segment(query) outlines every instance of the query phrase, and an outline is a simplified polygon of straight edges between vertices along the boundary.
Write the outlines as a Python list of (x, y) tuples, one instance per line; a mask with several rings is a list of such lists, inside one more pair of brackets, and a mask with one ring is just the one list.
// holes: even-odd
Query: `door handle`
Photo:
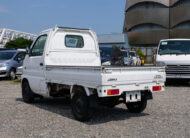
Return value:
[(40, 66), (43, 66), (43, 63), (40, 63)]

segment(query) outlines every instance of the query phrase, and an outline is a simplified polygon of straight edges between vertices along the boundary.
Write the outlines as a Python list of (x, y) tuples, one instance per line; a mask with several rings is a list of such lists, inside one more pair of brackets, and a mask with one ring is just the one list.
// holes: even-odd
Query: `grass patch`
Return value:
[(11, 82), (19, 84), (21, 81), (20, 79), (12, 80), (11, 80), (7, 78), (1, 78), (0, 81), (9, 82)]
[(17, 80), (12, 80), (12, 82), (17, 83), (17, 84), (22, 82), (21, 81), (20, 79), (15, 79)]

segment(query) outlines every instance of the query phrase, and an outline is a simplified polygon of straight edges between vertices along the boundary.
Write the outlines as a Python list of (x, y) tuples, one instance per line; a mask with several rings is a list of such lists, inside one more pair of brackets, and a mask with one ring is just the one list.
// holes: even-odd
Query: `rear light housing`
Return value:
[(152, 91), (162, 91), (162, 86), (153, 86), (152, 89)]
[(115, 89), (113, 90), (109, 90), (107, 91), (107, 95), (119, 95), (119, 89)]

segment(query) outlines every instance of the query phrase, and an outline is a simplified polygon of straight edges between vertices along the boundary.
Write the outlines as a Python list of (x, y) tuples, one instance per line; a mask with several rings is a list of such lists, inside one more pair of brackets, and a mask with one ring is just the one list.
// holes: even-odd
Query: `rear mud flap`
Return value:
[(148, 92), (146, 93), (147, 95), (146, 94), (147, 100), (153, 100), (153, 97), (152, 92)]

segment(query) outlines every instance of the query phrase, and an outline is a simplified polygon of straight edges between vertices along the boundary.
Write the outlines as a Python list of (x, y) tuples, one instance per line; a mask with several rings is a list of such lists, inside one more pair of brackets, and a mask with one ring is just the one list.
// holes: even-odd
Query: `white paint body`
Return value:
[[(167, 78), (172, 79), (190, 79), (190, 73), (187, 72), (190, 72), (190, 55), (188, 54), (181, 54), (179, 55), (173, 54), (159, 55), (157, 51), (156, 60), (157, 64), (159, 62), (163, 62), (165, 65), (166, 67), (166, 71), (167, 69), (170, 70), (167, 74)], [(172, 40), (179, 41), (190, 41), (190, 39), (167, 39), (165, 40), (161, 40), (160, 43), (164, 41), (174, 41)], [(160, 45), (159, 43), (158, 50), (159, 52), (159, 47)]]
[[(48, 83), (59, 84), (70, 86), (71, 90), (74, 85), (75, 85), (84, 87), (88, 96), (92, 95), (91, 89), (96, 89), (99, 97), (109, 97), (106, 90), (113, 89), (119, 89), (119, 96), (125, 92), (134, 92), (146, 90), (150, 90), (152, 93), (152, 86), (161, 86), (163, 87), (162, 91), (164, 91), (165, 73), (165, 69), (161, 67), (102, 67), (101, 62), (98, 43), (95, 33), (90, 30), (84, 30), (61, 28), (56, 28), (41, 33), (40, 35), (48, 34), (48, 35), (43, 56), (39, 57), (31, 57), (27, 55), (24, 62), (22, 80), (27, 79), (32, 90), (36, 93), (43, 96), (49, 97), (50, 95), (47, 86)], [(83, 37), (84, 41), (84, 48), (69, 48), (65, 46), (65, 35), (79, 35)], [(40, 66), (40, 63), (43, 63), (43, 66)]]

